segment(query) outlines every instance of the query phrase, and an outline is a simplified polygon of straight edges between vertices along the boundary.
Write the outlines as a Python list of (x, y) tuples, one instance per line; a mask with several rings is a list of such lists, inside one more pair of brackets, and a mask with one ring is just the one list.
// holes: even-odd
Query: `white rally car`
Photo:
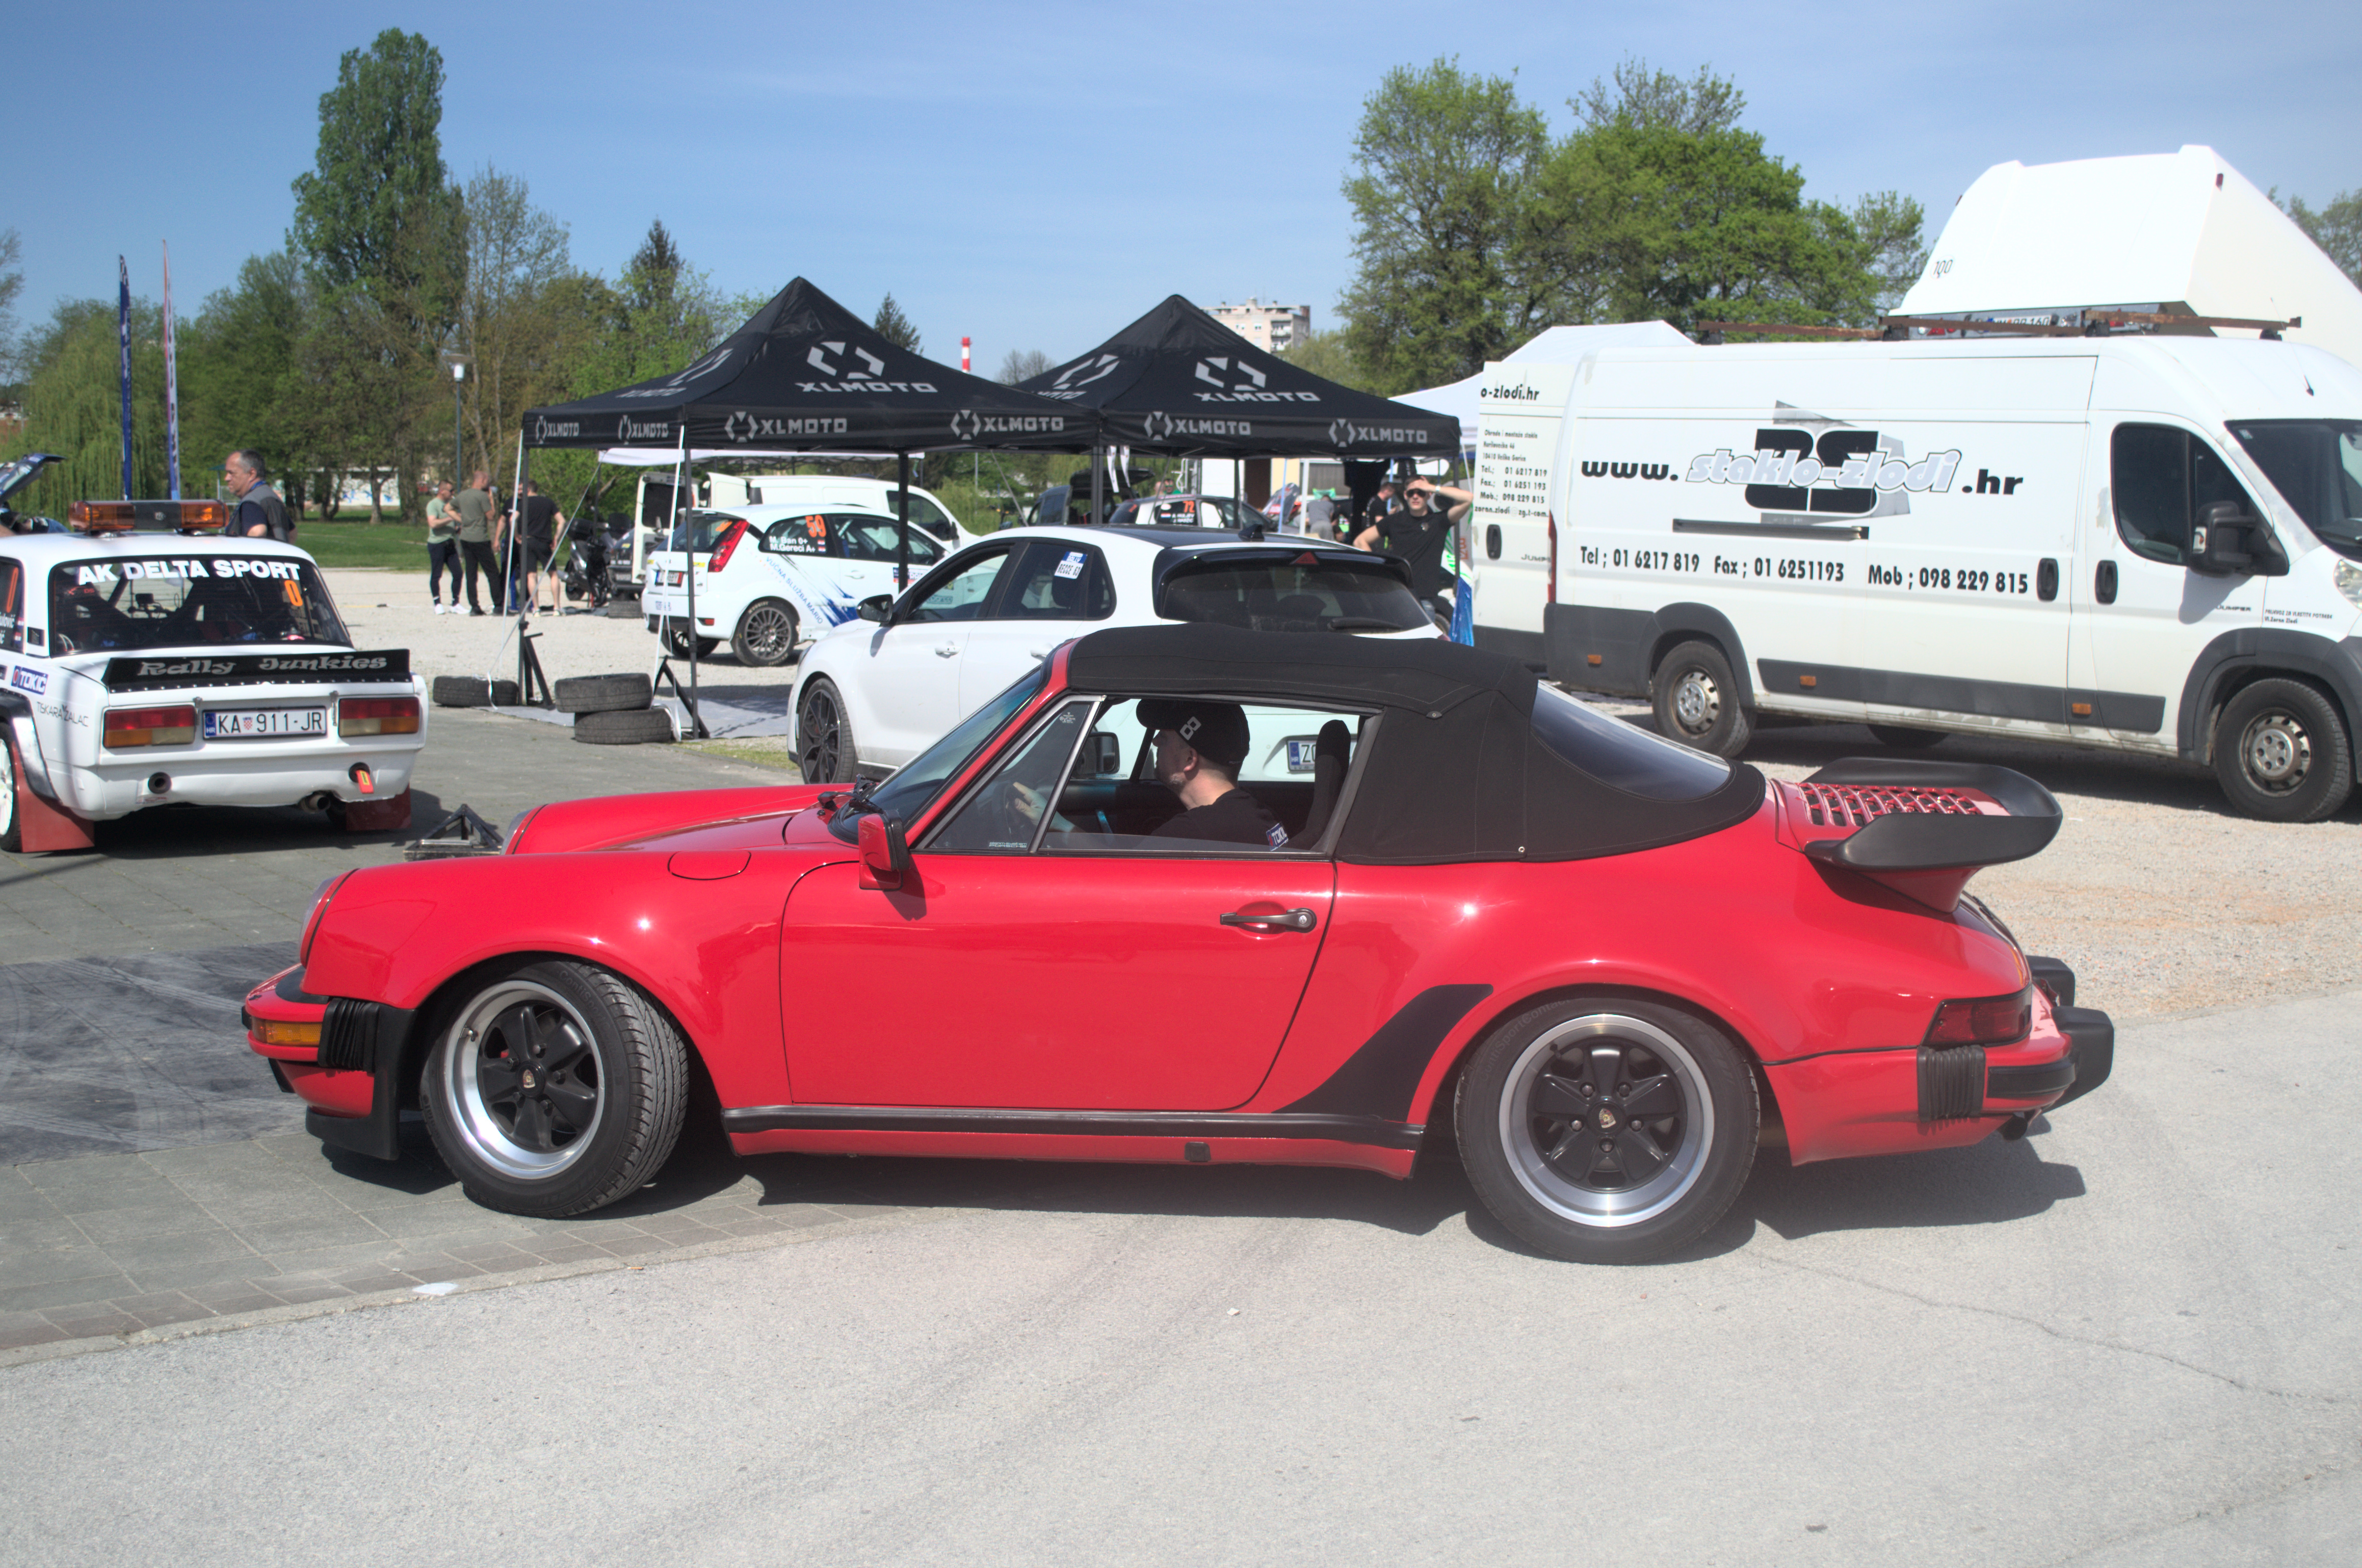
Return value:
[[(693, 624), (698, 656), (702, 658), (726, 638), (741, 664), (769, 667), (788, 663), (799, 643), (855, 618), (860, 600), (893, 589), (899, 525), (893, 515), (844, 507), (764, 504), (690, 513), (673, 531), (672, 548), (651, 554), (641, 602), (650, 631), (662, 636), (671, 653), (687, 654)], [(912, 521), (908, 554), (913, 580), (944, 558), (944, 547)], [(694, 617), (684, 573), (696, 571)]]
[[(799, 765), (807, 782), (844, 782), (900, 768), (1069, 638), (1113, 625), (1204, 621), (1256, 629), (1431, 640), (1443, 635), (1412, 592), (1409, 568), (1399, 559), (1301, 535), (1177, 527), (1062, 525), (1010, 529), (951, 556), (896, 600), (882, 592), (856, 606), (859, 618), (818, 639), (800, 662), (794, 701)], [(1312, 738), (1279, 734), (1269, 747), (1256, 726), (1257, 762), (1281, 777), (1312, 770)]]
[(411, 773), (425, 740), (426, 707), (405, 650), (356, 650), (310, 556), (289, 544), (219, 536), (226, 511), (220, 502), (76, 503), (74, 532), (0, 534), (0, 849), (14, 852), (89, 847), (93, 823), (169, 803), (325, 809), (334, 825), (353, 832), (409, 826)]

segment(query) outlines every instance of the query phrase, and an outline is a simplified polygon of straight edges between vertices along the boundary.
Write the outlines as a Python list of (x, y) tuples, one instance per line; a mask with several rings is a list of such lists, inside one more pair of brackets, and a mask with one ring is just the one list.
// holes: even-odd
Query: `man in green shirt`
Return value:
[(447, 613), (442, 595), (442, 581), (447, 569), (449, 573), (451, 592), (450, 610), (457, 611), (459, 600), (460, 565), (458, 537), (459, 525), (452, 481), (440, 481), (436, 493), (425, 504), (430, 569), (430, 591), (436, 614)]
[(493, 557), (491, 541), (491, 504), (488, 491), (489, 471), (480, 469), (469, 475), (469, 487), (458, 492), (453, 502), (458, 516), (458, 537), (465, 569), (469, 615), (484, 615), (478, 591), (479, 569), (498, 596), (501, 575)]

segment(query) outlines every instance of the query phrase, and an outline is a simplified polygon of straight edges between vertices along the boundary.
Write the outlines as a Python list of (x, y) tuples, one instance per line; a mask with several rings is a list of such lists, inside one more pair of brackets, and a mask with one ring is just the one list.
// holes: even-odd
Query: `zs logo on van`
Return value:
[(1683, 479), (1689, 482), (1744, 485), (1746, 503), (1760, 511), (1860, 517), (1881, 510), (1882, 496), (1948, 491), (1962, 458), (1959, 449), (1928, 453), (1915, 461), (1908, 458), (1900, 439), (1872, 431), (1846, 428), (1825, 429), (1817, 436), (1805, 428), (1758, 428), (1753, 451), (1735, 453), (1727, 448), (1692, 458)]

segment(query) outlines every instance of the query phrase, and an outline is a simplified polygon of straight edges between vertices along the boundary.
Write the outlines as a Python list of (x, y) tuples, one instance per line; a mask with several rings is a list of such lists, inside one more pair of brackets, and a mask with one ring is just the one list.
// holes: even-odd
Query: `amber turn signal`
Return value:
[(416, 698), (349, 698), (340, 701), (338, 707), (338, 734), (344, 737), (419, 733), (420, 707)]
[(104, 746), (112, 749), (189, 744), (195, 739), (196, 715), (193, 706), (181, 705), (170, 707), (107, 710), (104, 722)]
[(318, 1021), (304, 1021), (256, 1020), (253, 1026), (253, 1037), (263, 1044), (281, 1046), (318, 1046), (323, 1025)]

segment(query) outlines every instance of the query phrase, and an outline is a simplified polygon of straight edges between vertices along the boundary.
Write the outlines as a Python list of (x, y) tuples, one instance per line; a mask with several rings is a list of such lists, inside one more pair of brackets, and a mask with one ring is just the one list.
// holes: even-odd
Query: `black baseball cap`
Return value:
[(1142, 699), (1137, 712), (1141, 723), (1151, 731), (1170, 730), (1204, 757), (1233, 772), (1243, 763), (1251, 747), (1250, 728), (1241, 705), (1233, 702), (1187, 698)]

